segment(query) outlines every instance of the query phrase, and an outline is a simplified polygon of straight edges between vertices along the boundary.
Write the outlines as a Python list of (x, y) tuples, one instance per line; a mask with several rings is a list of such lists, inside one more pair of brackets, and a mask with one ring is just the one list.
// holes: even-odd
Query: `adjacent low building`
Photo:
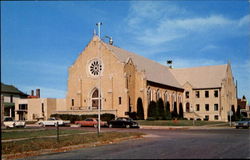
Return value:
[(43, 120), (47, 120), (50, 116), (52, 114), (57, 110), (66, 110), (65, 104), (65, 99), (45, 98), (29, 98), (27, 99), (19, 99), (15, 104), (16, 120), (23, 120), (32, 121)]

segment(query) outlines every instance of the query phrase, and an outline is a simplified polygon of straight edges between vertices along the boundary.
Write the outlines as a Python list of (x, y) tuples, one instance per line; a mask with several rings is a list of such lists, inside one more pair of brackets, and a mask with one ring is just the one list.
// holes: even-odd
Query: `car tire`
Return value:
[(239, 129), (238, 125), (237, 127), (236, 125), (236, 129)]
[(107, 125), (110, 127), (108, 128), (113, 128), (112, 124)]
[(125, 125), (126, 128), (130, 128), (130, 125)]

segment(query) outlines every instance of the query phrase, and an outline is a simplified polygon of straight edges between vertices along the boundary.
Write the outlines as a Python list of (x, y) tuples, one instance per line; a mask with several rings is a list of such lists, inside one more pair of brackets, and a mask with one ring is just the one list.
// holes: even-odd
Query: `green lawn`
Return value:
[(95, 142), (106, 143), (112, 141), (114, 141), (119, 138), (131, 137), (132, 136), (139, 137), (144, 134), (143, 133), (129, 132), (104, 132), (99, 134), (101, 135), (99, 136), (98, 137), (96, 133), (88, 133), (80, 135), (75, 134), (68, 136), (64, 136), (60, 137), (60, 140), (58, 144), (56, 138), (38, 138), (26, 140), (9, 142), (2, 142), (2, 154), (21, 153), (23, 153), (29, 151), (37, 151), (43, 149), (58, 149), (62, 147), (76, 145), (83, 144), (87, 144)]
[[(57, 130), (55, 129), (45, 129), (43, 130), (28, 130), (30, 131), (20, 130), (6, 131), (2, 131), (2, 140), (14, 139), (23, 138), (33, 138), (45, 136), (50, 136), (57, 135)], [(67, 134), (69, 134), (82, 133), (87, 131), (79, 130), (66, 130), (60, 129), (59, 132), (60, 135)]]
[[(137, 120), (137, 122), (141, 125), (158, 126), (191, 126), (193, 125), (193, 121), (191, 120), (152, 120), (154, 121), (148, 120)], [(211, 121), (195, 121), (195, 126), (213, 125), (219, 124), (221, 125), (226, 124), (229, 124), (225, 122)]]

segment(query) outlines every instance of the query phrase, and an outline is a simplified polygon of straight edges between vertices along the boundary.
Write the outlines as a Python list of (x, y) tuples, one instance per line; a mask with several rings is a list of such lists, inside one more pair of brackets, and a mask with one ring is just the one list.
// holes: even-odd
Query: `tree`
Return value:
[(174, 110), (171, 112), (172, 118), (178, 118), (177, 107), (177, 105), (175, 101), (174, 103)]
[(155, 118), (162, 120), (160, 119), (165, 119), (165, 115), (164, 106), (163, 100), (160, 98), (157, 102), (157, 108), (156, 106), (157, 110), (157, 117)]
[(143, 120), (144, 120), (144, 112), (142, 100), (140, 97), (137, 99), (137, 115), (138, 119)]
[(242, 117), (241, 118), (240, 106), (238, 104), (236, 114), (236, 120), (240, 120)]
[(231, 118), (232, 121), (235, 121), (236, 114), (235, 113), (235, 108), (233, 104), (231, 107), (231, 112), (232, 110), (233, 114)]
[(148, 110), (148, 117), (156, 117), (157, 113), (156, 115), (156, 102), (152, 101), (149, 103)]
[(167, 100), (167, 102), (165, 106), (165, 118), (163, 119), (169, 120), (173, 119), (172, 118), (170, 111), (170, 104)]
[(184, 118), (183, 111), (183, 107), (181, 102), (179, 105), (179, 119), (183, 119)]

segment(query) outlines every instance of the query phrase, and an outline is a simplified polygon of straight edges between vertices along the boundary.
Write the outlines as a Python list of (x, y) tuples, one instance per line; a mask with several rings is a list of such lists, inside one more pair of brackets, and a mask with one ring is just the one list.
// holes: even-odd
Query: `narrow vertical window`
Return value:
[(72, 99), (71, 102), (72, 102), (72, 106), (74, 106), (74, 99)]
[(10, 95), (10, 103), (13, 103), (13, 95)]
[(119, 104), (120, 106), (122, 102), (121, 101), (121, 97), (119, 97)]
[(187, 91), (185, 92), (186, 98), (189, 98), (189, 92)]
[(42, 103), (42, 111), (44, 114), (44, 103)]

